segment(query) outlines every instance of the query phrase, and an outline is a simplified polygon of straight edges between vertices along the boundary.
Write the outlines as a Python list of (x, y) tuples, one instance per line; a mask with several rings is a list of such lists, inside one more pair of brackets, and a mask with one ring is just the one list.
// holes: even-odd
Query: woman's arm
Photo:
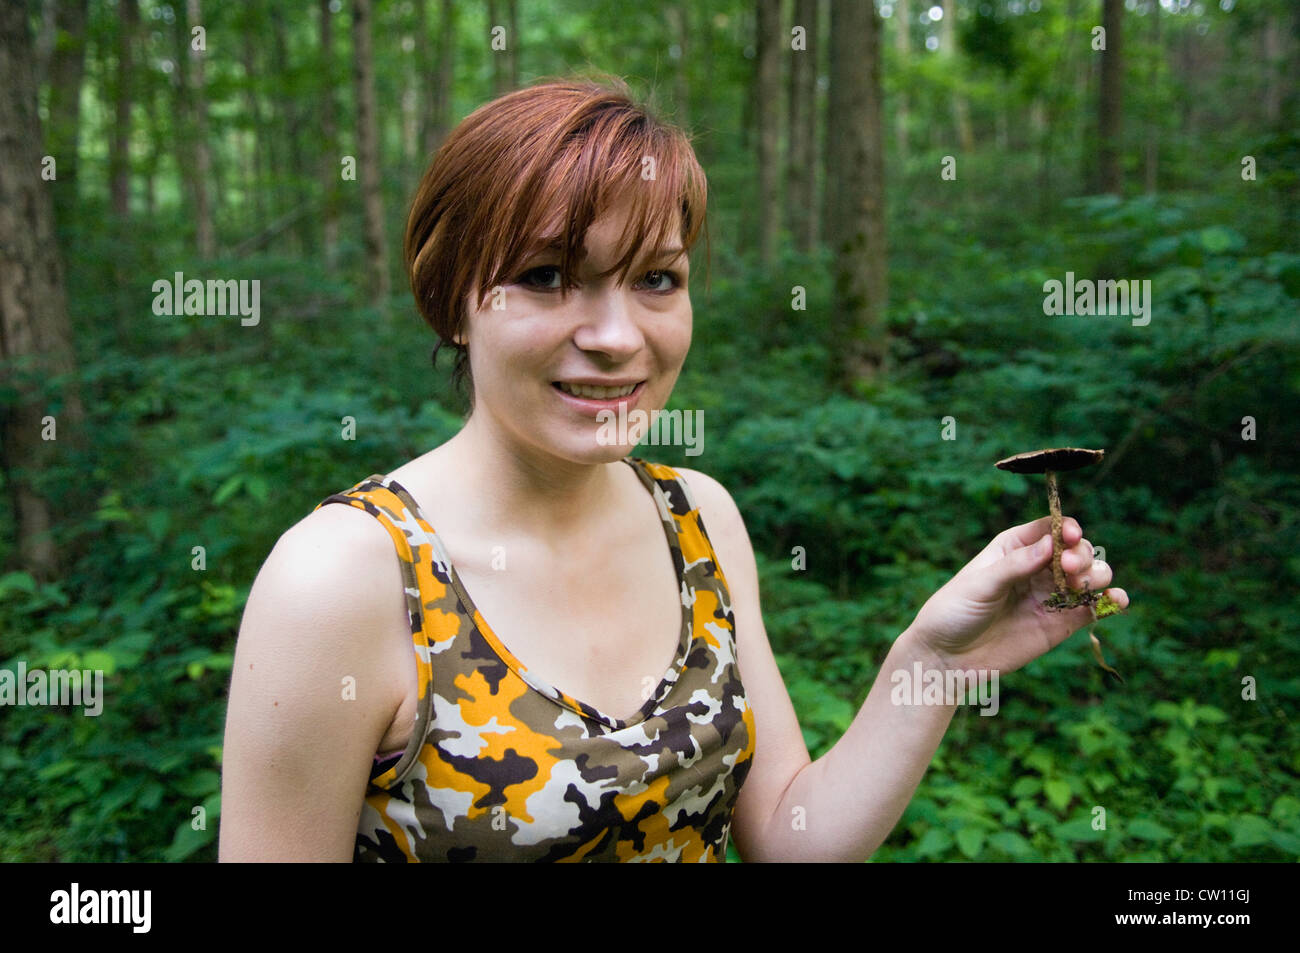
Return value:
[(235, 652), (223, 752), (219, 861), (350, 861), (372, 758), (402, 699), (402, 682), (393, 676), (401, 647), (388, 644), (393, 633), (406, 630), (405, 653), (411, 652), (404, 594), (393, 546), (384, 530), (366, 514), (339, 505), (320, 508), (283, 535), (261, 569), (250, 592)]
[[(884, 842), (911, 799), (955, 712), (955, 704), (893, 704), (891, 675), (897, 671), (931, 670), (995, 668), (1006, 674), (1053, 647), (1088, 620), (1087, 609), (1052, 614), (1044, 613), (1027, 581), (1050, 564), (1051, 547), (1040, 545), (1049, 517), (1005, 531), (927, 602), (911, 626), (894, 642), (867, 697), (847, 732), (824, 756), (811, 763), (762, 622), (755, 559), (742, 518), (726, 490), (706, 474), (679, 468), (696, 498), (731, 591), (740, 673), (758, 727), (754, 764), (739, 796), (732, 827), (739, 854), (747, 861), (864, 861)], [(1080, 587), (1086, 573), (1096, 590), (1110, 582), (1110, 568), (1094, 561), (1077, 521), (1066, 519), (1064, 530), (1068, 550), (1062, 558), (1072, 586)], [(1123, 590), (1109, 590), (1125, 606)]]

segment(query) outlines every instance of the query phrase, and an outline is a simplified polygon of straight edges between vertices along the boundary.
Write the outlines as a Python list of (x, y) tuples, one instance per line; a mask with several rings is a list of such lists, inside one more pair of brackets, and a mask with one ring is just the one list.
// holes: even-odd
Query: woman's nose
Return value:
[(583, 303), (586, 318), (580, 324), (575, 334), (575, 342), (581, 349), (605, 353), (612, 359), (620, 359), (633, 355), (644, 346), (644, 337), (636, 322), (629, 294), (624, 288), (607, 287), (591, 294), (589, 300)]

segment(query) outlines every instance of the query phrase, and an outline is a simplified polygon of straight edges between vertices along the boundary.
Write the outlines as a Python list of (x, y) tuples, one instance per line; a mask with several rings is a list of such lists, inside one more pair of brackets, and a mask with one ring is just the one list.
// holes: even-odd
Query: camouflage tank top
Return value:
[(318, 504), (344, 503), (367, 511), (384, 525), (395, 543), (404, 579), (420, 695), (412, 737), (404, 751), (375, 756), (355, 840), (355, 862), (465, 861), (724, 861), (734, 805), (755, 753), (755, 725), (736, 663), (733, 614), (725, 580), (688, 486), (671, 467), (626, 457), (657, 505), (679, 580), (682, 606), (681, 636), (673, 663), (638, 712), (625, 721), (611, 717), (548, 684), (521, 664), (495, 635), (466, 592), (441, 543), (410, 494), (394, 480), (376, 474)]

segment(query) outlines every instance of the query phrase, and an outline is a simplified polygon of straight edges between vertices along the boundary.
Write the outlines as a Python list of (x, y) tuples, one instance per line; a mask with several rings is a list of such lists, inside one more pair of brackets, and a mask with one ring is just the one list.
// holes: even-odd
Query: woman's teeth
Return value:
[(603, 387), (557, 382), (557, 386), (562, 390), (575, 396), (591, 399), (610, 399), (630, 395), (638, 385), (634, 384), (618, 387)]

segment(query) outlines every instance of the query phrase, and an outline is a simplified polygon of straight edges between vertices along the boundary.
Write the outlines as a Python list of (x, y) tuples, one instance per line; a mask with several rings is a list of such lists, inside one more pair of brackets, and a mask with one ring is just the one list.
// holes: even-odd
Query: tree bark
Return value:
[(318, 91), (321, 118), (322, 150), (318, 171), (323, 201), (322, 229), (324, 260), (331, 265), (336, 262), (339, 237), (339, 214), (341, 171), (335, 101), (335, 80), (331, 0), (320, 0), (321, 84)]
[(494, 97), (500, 97), (509, 90), (509, 78), (510, 68), (508, 60), (511, 55), (515, 38), (508, 24), (502, 22), (499, 16), (502, 8), (498, 0), (488, 0), (489, 37), (490, 44), (495, 41), (494, 31), (499, 27), (505, 28), (504, 43), (504, 50), (489, 46), (492, 58)]
[(440, 23), (436, 43), (431, 44), (427, 32), (422, 31), (424, 37), (422, 42), (435, 51), (434, 59), (425, 66), (426, 86), (431, 92), (431, 100), (426, 112), (422, 138), (426, 161), (430, 161), (450, 131), (452, 111), (452, 84), (455, 41), (455, 9), (452, 0), (442, 0)]
[(958, 50), (956, 40), (955, 7), (953, 0), (942, 0), (943, 15), (940, 24), (940, 39), (942, 54), (949, 59), (950, 77), (954, 84), (951, 103), (958, 141), (963, 152), (968, 155), (973, 151), (975, 144), (973, 130), (969, 116), (968, 102), (960, 87), (960, 78), (957, 73)]
[(255, 33), (253, 21), (254, 8), (250, 6), (244, 9), (245, 20), (241, 48), (244, 77), (243, 91), (250, 130), (250, 146), (247, 157), (247, 188), (252, 199), (253, 227), (260, 227), (275, 214), (274, 206), (268, 210), (264, 127), (257, 87), (258, 79), (254, 41)]
[[(1149, 115), (1145, 125), (1144, 176), (1145, 193), (1152, 194), (1157, 191), (1159, 158), (1159, 110), (1153, 110), (1154, 115)], [(1163, 51), (1160, 45), (1160, 27), (1161, 13), (1159, 3), (1154, 3), (1148, 15), (1151, 17), (1151, 39), (1154, 52), (1150, 70), (1152, 88), (1156, 88), (1160, 80), (1160, 66), (1163, 60)]]
[(390, 284), (388, 275), (383, 205), (379, 167), (379, 141), (371, 37), (371, 0), (354, 0), (352, 26), (354, 46), (354, 81), (357, 112), (358, 173), (362, 193), (369, 296), (372, 305), (384, 313)]
[(674, 0), (665, 10), (671, 39), (677, 50), (677, 56), (675, 61), (674, 82), (675, 118), (677, 123), (684, 128), (689, 128), (690, 120), (690, 92), (691, 86), (689, 76), (690, 50), (689, 46), (690, 20), (690, 5), (684, 0)]
[(1103, 22), (1106, 44), (1101, 63), (1098, 121), (1099, 141), (1098, 164), (1099, 191), (1120, 195), (1123, 189), (1122, 170), (1120, 153), (1122, 128), (1122, 76), (1123, 66), (1121, 40), (1122, 30), (1123, 0), (1103, 0)]
[[(895, 27), (895, 45), (900, 65), (906, 67), (910, 60), (910, 33), (911, 15), (910, 0), (897, 0), (894, 13)], [(905, 163), (909, 153), (908, 125), (909, 121), (909, 107), (907, 91), (905, 87), (898, 91), (896, 98), (896, 138), (900, 159)]]
[(815, 143), (816, 91), (815, 85), (818, 47), (816, 0), (796, 0), (795, 24), (805, 30), (806, 49), (791, 51), (788, 122), (787, 214), (796, 247), (804, 253), (812, 251), (816, 238), (814, 217), (815, 169), (813, 152)]
[(759, 188), (758, 205), (758, 241), (760, 261), (766, 265), (774, 261), (780, 226), (779, 163), (779, 134), (780, 72), (782, 49), (780, 17), (780, 0), (757, 0), (756, 89)]
[[(214, 257), (216, 250), (212, 208), (209, 200), (208, 185), (211, 175), (211, 162), (208, 141), (207, 109), (204, 62), (206, 50), (195, 48), (196, 37), (189, 31), (187, 38), (191, 67), (190, 74), (191, 89), (190, 102), (193, 113), (195, 128), (193, 147), (194, 164), (191, 173), (191, 189), (195, 203), (196, 229), (196, 251), (201, 258), (208, 259)], [(187, 19), (190, 30), (202, 25), (201, 0), (187, 0)]]
[(126, 220), (129, 214), (129, 199), (131, 166), (129, 148), (133, 95), (132, 84), (135, 37), (138, 27), (137, 0), (118, 0), (119, 22), (115, 100), (115, 122), (109, 155), (111, 203), (114, 214), (120, 222)]
[(828, 123), (828, 193), (835, 197), (829, 231), (834, 259), (834, 309), (832, 323), (835, 340), (843, 342), (839, 354), (841, 383), (851, 386), (855, 381), (873, 378), (883, 371), (887, 348), (883, 321), (887, 297), (882, 108), (879, 29), (873, 4), (837, 3), (831, 5), (831, 78)]
[(50, 67), (49, 125), (46, 146), (56, 161), (58, 181), (62, 184), (53, 192), (56, 219), (65, 226), (74, 221), (77, 208), (78, 143), (80, 124), (80, 103), (85, 61), (85, 41), (88, 17), (87, 0), (62, 0), (57, 5), (55, 38)]
[[(17, 538), (14, 556), (17, 567), (46, 582), (61, 574), (60, 555), (52, 535), (53, 509), (41, 478), (62, 451), (82, 445), (85, 417), (75, 376), (76, 363), (64, 289), (63, 266), (55, 234), (51, 191), (67, 187), (67, 182), (42, 178), (42, 136), (37, 111), (33, 42), (29, 32), (25, 3), (4, 3), (0, 5), (0, 389), (13, 393), (0, 408), (0, 455)], [(54, 439), (47, 439), (47, 417), (53, 418)]]

